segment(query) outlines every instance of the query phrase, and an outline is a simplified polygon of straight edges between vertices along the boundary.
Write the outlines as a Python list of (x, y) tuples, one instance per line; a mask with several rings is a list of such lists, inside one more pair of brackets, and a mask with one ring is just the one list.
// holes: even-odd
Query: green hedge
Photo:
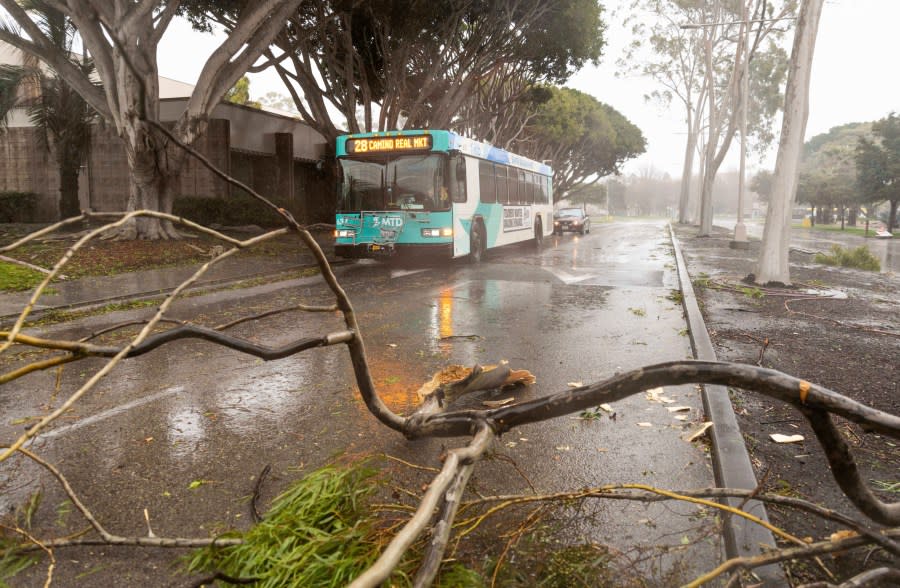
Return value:
[(24, 223), (33, 222), (38, 195), (30, 192), (5, 191), (0, 193), (0, 222), (7, 223), (17, 222)]
[(190, 196), (183, 196), (176, 198), (173, 208), (173, 213), (198, 223), (207, 225), (214, 224), (229, 226), (247, 225), (252, 224), (266, 227), (277, 226), (285, 223), (279, 215), (251, 197), (244, 195), (236, 195), (227, 199)]

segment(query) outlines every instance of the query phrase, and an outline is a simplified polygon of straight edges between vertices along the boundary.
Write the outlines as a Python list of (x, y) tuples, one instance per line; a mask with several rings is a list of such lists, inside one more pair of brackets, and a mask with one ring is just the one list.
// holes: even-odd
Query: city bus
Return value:
[(467, 257), (479, 263), (486, 249), (529, 240), (540, 244), (553, 230), (552, 201), (552, 170), (549, 166), (446, 130), (405, 130), (344, 135), (337, 138), (336, 153), (340, 174), (336, 215), (335, 254), (347, 258), (387, 258), (392, 256), (419, 253), (438, 259)]

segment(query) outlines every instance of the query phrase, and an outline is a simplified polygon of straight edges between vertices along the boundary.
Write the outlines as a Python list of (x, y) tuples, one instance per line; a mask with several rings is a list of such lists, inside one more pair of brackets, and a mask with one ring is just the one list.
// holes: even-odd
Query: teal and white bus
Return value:
[(553, 231), (552, 201), (552, 169), (548, 166), (445, 130), (405, 130), (345, 135), (337, 138), (336, 151), (341, 176), (338, 192), (335, 251), (337, 255), (350, 258), (376, 258), (418, 252), (444, 259), (468, 256), (477, 263), (486, 249), (529, 240), (539, 243)]

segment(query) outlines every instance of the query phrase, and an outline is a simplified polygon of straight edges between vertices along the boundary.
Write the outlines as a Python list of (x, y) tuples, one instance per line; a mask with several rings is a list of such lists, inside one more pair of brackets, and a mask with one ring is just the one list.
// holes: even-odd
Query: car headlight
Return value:
[(341, 229), (336, 229), (334, 235), (338, 238), (351, 238), (355, 236), (355, 231), (351, 230)]

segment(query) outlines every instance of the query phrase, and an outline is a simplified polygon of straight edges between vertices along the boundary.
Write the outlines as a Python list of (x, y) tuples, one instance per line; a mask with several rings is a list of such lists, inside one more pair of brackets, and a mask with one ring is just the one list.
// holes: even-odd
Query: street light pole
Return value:
[(748, 21), (747, 6), (744, 2), (742, 8), (743, 28), (744, 32), (742, 58), (741, 100), (740, 119), (740, 154), (738, 188), (737, 221), (734, 230), (734, 236), (731, 247), (742, 249), (748, 247), (746, 227), (743, 220), (745, 189), (745, 176), (747, 141), (747, 126), (749, 94), (749, 59), (750, 25)]

